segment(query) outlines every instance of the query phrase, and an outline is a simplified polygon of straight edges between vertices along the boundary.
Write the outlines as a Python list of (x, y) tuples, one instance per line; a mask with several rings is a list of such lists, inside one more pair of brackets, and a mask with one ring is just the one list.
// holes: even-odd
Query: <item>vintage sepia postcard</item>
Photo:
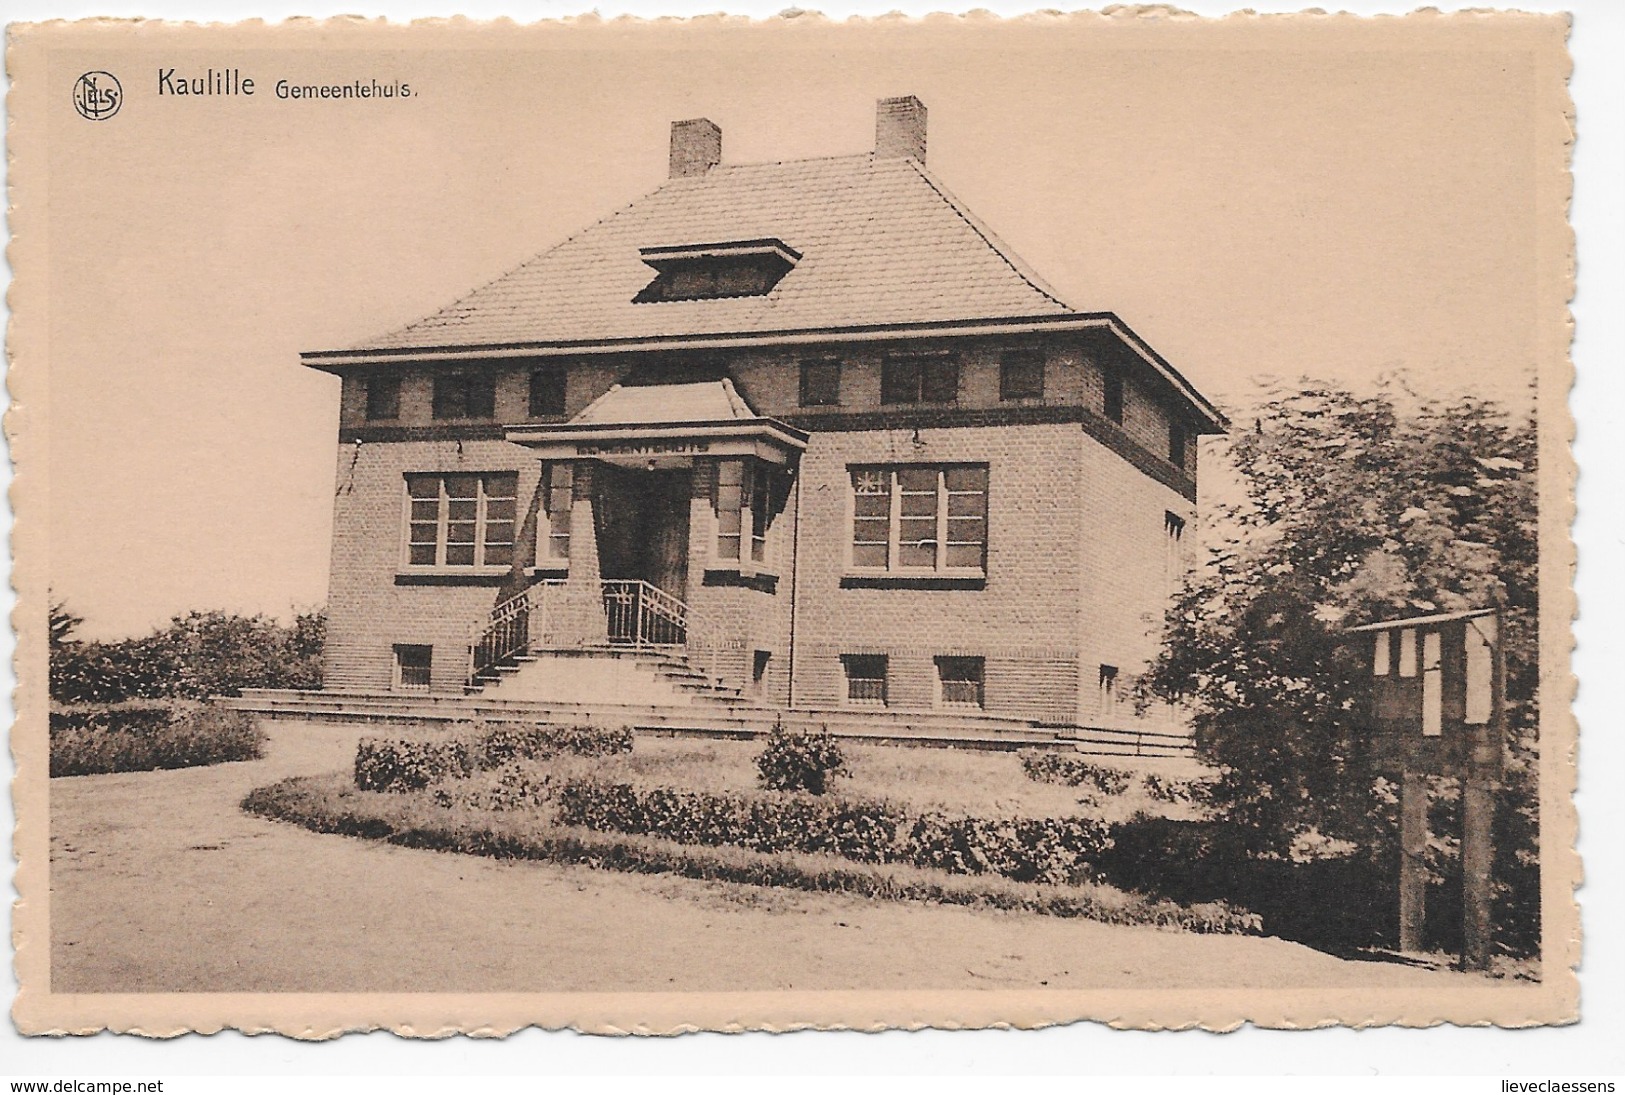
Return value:
[(9, 28), (10, 446), (15, 465), (17, 1026), (26, 1033), (273, 1031), (308, 1039), (379, 1028), (417, 1036), (570, 1027), (591, 1032), (1109, 1024), (1130, 1029), (1568, 1023), (1578, 1017), (1571, 552), (1567, 19), (1514, 13), (1199, 18), (1164, 9), (1063, 15), (494, 22), (40, 23)]

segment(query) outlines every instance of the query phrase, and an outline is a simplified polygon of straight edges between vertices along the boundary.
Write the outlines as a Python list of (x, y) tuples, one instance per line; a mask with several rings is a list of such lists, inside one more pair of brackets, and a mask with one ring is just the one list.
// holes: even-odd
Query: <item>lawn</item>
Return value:
[[(1029, 817), (1053, 817), (1083, 814), (1113, 823), (1140, 814), (1186, 820), (1200, 815), (1192, 806), (1157, 800), (1147, 793), (1143, 776), (1153, 773), (1171, 780), (1201, 779), (1213, 773), (1192, 760), (1084, 757), (1078, 759), (1126, 774), (1130, 784), (1122, 794), (1106, 795), (1091, 787), (1074, 787), (1034, 780), (1024, 772), (1021, 756), (1013, 752), (909, 746), (841, 740), (851, 776), (833, 779), (829, 792), (842, 798), (889, 801), (919, 811)], [(587, 759), (559, 757), (533, 763), (539, 768), (554, 773), (718, 793), (758, 793), (756, 758), (763, 748), (761, 741), (697, 738), (638, 733), (632, 752)], [(443, 785), (455, 793), (457, 781)]]

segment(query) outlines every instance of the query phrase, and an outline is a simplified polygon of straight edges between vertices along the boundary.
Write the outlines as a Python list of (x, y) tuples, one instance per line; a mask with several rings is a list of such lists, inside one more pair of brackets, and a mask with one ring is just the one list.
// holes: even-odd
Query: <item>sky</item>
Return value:
[[(349, 346), (435, 310), (662, 183), (671, 120), (705, 115), (721, 125), (727, 162), (857, 153), (871, 147), (876, 98), (915, 93), (929, 107), (929, 168), (1076, 308), (1115, 311), (1222, 407), (1245, 404), (1251, 375), (1307, 373), (1362, 387), (1395, 372), (1420, 392), (1521, 399), (1541, 349), (1535, 72), (1528, 53), (1454, 48), (1391, 50), (1351, 33), (1277, 41), (1028, 26), (967, 35), (899, 24), (864, 37), (829, 25), (767, 36), (739, 28), (677, 34), (539, 35), (519, 51), (473, 34), (452, 51), (426, 52), (404, 34), (390, 48), (318, 54), (229, 44), (199, 52), (148, 39), (143, 50), (66, 52), (51, 63), (48, 169), (49, 581), (98, 638), (139, 633), (193, 607), (285, 615), (324, 600), (336, 455), (337, 380), (299, 366), (299, 351)], [(271, 94), (277, 80), (408, 80), (418, 94), (393, 103), (289, 103)], [(184, 101), (154, 94), (158, 69), (236, 68), (257, 78), (257, 96)], [(128, 74), (120, 117), (88, 124), (73, 115), (68, 88), (91, 67)]]

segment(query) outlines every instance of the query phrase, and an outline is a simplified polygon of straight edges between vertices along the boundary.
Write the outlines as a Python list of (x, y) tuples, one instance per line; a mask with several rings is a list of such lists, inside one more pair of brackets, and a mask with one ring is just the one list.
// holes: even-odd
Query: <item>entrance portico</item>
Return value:
[[(795, 466), (808, 435), (781, 422), (754, 414), (727, 378), (709, 381), (614, 387), (565, 424), (509, 425), (506, 440), (528, 447), (542, 462), (544, 487), (537, 517), (536, 585), (524, 593), (551, 597), (544, 637), (527, 618), (526, 629), (534, 643), (552, 645), (624, 644), (693, 647), (699, 643), (722, 643), (744, 650), (749, 610), (713, 612), (737, 587), (769, 569), (768, 528), (784, 508)], [(743, 655), (733, 670), (743, 676)]]

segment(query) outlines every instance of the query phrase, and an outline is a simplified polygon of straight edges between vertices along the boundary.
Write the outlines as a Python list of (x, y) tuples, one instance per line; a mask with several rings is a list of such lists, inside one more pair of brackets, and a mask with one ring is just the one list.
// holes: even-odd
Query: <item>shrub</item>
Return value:
[(768, 790), (803, 791), (816, 795), (824, 795), (830, 778), (849, 774), (845, 754), (829, 732), (787, 732), (780, 727), (769, 733), (766, 746), (757, 759), (759, 785)]
[(532, 809), (546, 805), (553, 798), (557, 782), (551, 773), (515, 763), (490, 772), (476, 774), (467, 784), (458, 787), (434, 786), (431, 796), (436, 805), (448, 808), (459, 806), (474, 809), (498, 811)]
[(504, 724), (491, 729), (476, 732), (484, 767), (499, 767), (512, 761), (543, 759), (564, 753), (587, 757), (598, 757), (630, 752), (633, 747), (633, 733), (629, 727), (620, 727), (613, 730), (590, 726), (523, 725)]
[(1212, 782), (1196, 779), (1180, 779), (1149, 772), (1142, 775), (1142, 780), (1147, 796), (1154, 800), (1171, 804), (1204, 804), (1212, 798)]
[(1023, 770), (1029, 778), (1035, 781), (1077, 787), (1088, 785), (1106, 795), (1120, 795), (1126, 791), (1132, 780), (1131, 774), (1121, 770), (1093, 763), (1080, 758), (1051, 751), (1027, 750), (1020, 754)]
[(684, 844), (731, 845), (761, 852), (829, 853), (866, 863), (901, 863), (959, 874), (994, 874), (1017, 881), (1076, 882), (1090, 877), (1092, 864), (1111, 844), (1106, 824), (1089, 818), (976, 818), (933, 813), (911, 816), (895, 804), (861, 800), (825, 800), (801, 796), (769, 797), (638, 787), (625, 783), (580, 779), (567, 781), (557, 793), (558, 822), (603, 831), (656, 835)]
[(50, 648), (49, 687), (52, 699), (67, 703), (105, 703), (139, 699), (178, 698), (202, 699), (216, 694), (233, 695), (248, 687), (317, 689), (321, 684), (321, 661), (326, 619), (321, 609), (299, 614), (290, 626), (261, 615), (246, 617), (218, 611), (190, 613), (174, 617), (168, 626), (141, 637), (109, 642), (80, 642), (71, 637), (76, 620), (60, 603), (53, 614), (53, 641)]
[(434, 740), (363, 739), (358, 744), (354, 765), (354, 783), (358, 790), (399, 793), (420, 790), (448, 779), (466, 777), (475, 770), (473, 752), (467, 739), (453, 738)]
[(478, 772), (501, 768), (517, 761), (546, 759), (564, 753), (593, 757), (631, 751), (633, 734), (628, 727), (609, 730), (588, 726), (518, 725), (503, 724), (489, 729), (475, 724), (448, 737), (424, 739), (363, 739), (358, 745), (354, 768), (355, 785), (359, 790), (397, 792), (415, 791), (449, 780), (466, 778)]
[(242, 801), (242, 808), (251, 814), (302, 825), (311, 830), (386, 841), (402, 846), (502, 858), (558, 862), (633, 873), (658, 874), (878, 898), (1027, 911), (1061, 917), (1082, 917), (1106, 923), (1153, 925), (1202, 932), (1258, 934), (1259, 917), (1220, 901), (1182, 905), (1165, 899), (1130, 893), (1104, 883), (1062, 886), (1016, 882), (991, 876), (953, 876), (899, 864), (863, 865), (796, 853), (765, 854), (740, 848), (699, 848), (647, 835), (607, 834), (551, 824), (534, 814), (451, 815), (410, 796), (362, 796), (344, 786), (341, 777), (303, 777), (254, 790)]
[(59, 708), (50, 713), (50, 775), (65, 776), (169, 769), (260, 758), (266, 739), (254, 716), (214, 705), (131, 704)]

